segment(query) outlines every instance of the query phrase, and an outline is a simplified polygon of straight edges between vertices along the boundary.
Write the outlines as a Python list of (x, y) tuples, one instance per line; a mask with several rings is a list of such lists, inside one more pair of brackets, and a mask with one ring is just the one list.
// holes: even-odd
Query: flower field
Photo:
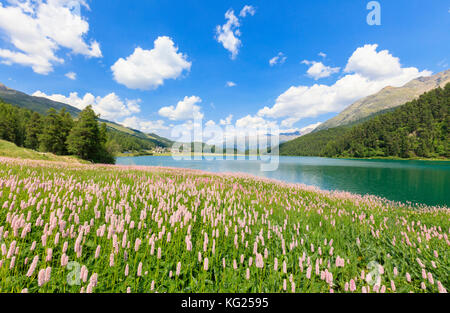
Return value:
[(57, 292), (92, 293), (113, 292), (125, 293), (170, 292), (413, 292), (446, 292), (450, 286), (449, 237), (450, 225), (448, 208), (430, 207), (412, 207), (371, 196), (360, 196), (347, 193), (322, 191), (312, 187), (283, 183), (244, 175), (228, 174), (219, 175), (197, 171), (151, 167), (131, 167), (75, 164), (0, 158), (0, 291), (18, 293)]

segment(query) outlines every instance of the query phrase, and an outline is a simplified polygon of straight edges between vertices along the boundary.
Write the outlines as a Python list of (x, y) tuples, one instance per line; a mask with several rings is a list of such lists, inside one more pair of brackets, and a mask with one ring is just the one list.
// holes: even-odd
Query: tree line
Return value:
[(407, 103), (392, 111), (378, 115), (366, 121), (351, 127), (341, 127), (324, 130), (304, 136), (280, 146), (281, 154), (302, 155), (311, 155), (327, 157), (355, 157), (359, 158), (376, 157), (388, 157), (411, 158), (419, 157), (426, 158), (450, 158), (450, 133), (449, 129), (450, 119), (448, 114), (450, 103), (450, 83), (443, 88), (438, 88), (423, 94), (419, 98)]
[(344, 135), (350, 128), (347, 126), (339, 126), (339, 127), (327, 129), (322, 130), (304, 135), (293, 140), (280, 144), (280, 154), (283, 155), (308, 156), (324, 156), (323, 151), (327, 144), (332, 141)]
[(46, 115), (42, 115), (36, 112), (14, 106), (6, 103), (0, 102), (0, 139), (6, 140), (14, 143), (18, 146), (44, 152), (50, 152), (59, 155), (74, 155), (82, 159), (97, 163), (113, 164), (115, 162), (114, 153), (114, 141), (108, 139), (107, 127), (105, 123), (98, 123), (99, 116), (95, 114), (91, 106), (86, 107), (75, 120), (63, 107), (58, 113), (54, 108), (49, 109)]

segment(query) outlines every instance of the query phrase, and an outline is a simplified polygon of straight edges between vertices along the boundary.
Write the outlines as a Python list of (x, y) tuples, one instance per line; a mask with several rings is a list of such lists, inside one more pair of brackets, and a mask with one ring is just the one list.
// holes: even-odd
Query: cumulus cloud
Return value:
[(72, 80), (76, 80), (76, 76), (77, 76), (75, 72), (69, 72), (65, 74), (66, 77)]
[(263, 128), (261, 129), (275, 128), (277, 125), (275, 121), (269, 121), (265, 119), (260, 116), (256, 116), (248, 115), (244, 117), (237, 120), (235, 124), (237, 128), (254, 129)]
[(326, 58), (327, 54), (323, 53), (324, 52), (319, 52), (318, 55), (323, 58)]
[(331, 75), (339, 72), (341, 68), (337, 67), (333, 68), (328, 66), (326, 66), (321, 62), (303, 60), (302, 63), (310, 66), (307, 71), (307, 75), (317, 80), (321, 78), (325, 78), (331, 76)]
[(236, 86), (236, 83), (232, 82), (233, 81), (229, 81), (227, 82), (226, 83), (227, 88), (228, 87), (232, 87)]
[(349, 59), (344, 71), (347, 73), (353, 72), (358, 73), (367, 78), (373, 80), (395, 77), (410, 73), (416, 73), (418, 69), (414, 68), (405, 69), (401, 67), (399, 58), (392, 56), (388, 50), (376, 51), (378, 47), (377, 43), (372, 45), (367, 45), (357, 48)]
[(246, 17), (248, 13), (249, 14), (252, 16), (256, 13), (256, 11), (254, 7), (250, 5), (245, 5), (241, 11), (240, 12), (239, 16), (242, 17)]
[(159, 120), (153, 121), (145, 120), (135, 116), (131, 116), (124, 119), (120, 124), (127, 127), (134, 129), (139, 130), (146, 133), (155, 133), (155, 132), (168, 129), (163, 120)]
[[(216, 25), (216, 40), (223, 45), (223, 47), (231, 53), (231, 59), (235, 59), (239, 51), (239, 49), (242, 44), (241, 40), (238, 38), (241, 34), (239, 29), (240, 25), (239, 19), (234, 15), (234, 10), (230, 9), (225, 13), (225, 17), (227, 21), (224, 25)], [(240, 13), (240, 17), (245, 18), (247, 14), (254, 15), (256, 10), (251, 6), (245, 5)]]
[(88, 45), (84, 38), (89, 29), (89, 24), (80, 14), (80, 8), (90, 9), (84, 0), (50, 0), (46, 1), (28, 0), (10, 0), (8, 5), (0, 3), (0, 31), (14, 49), (0, 49), (0, 61), (6, 65), (17, 64), (31, 67), (34, 72), (45, 75), (53, 71), (53, 65), (64, 63), (64, 59), (55, 54), (61, 48), (65, 48), (75, 54), (79, 54), (89, 57), (102, 57), (99, 43), (92, 39)]
[[(288, 127), (304, 117), (315, 117), (321, 114), (333, 112), (338, 112), (357, 100), (377, 92), (387, 86), (392, 86), (397, 87), (402, 86), (411, 80), (421, 76), (429, 76), (433, 73), (427, 70), (421, 71), (414, 67), (402, 67), (398, 58), (394, 57), (386, 50), (376, 51), (378, 45), (366, 45), (355, 50), (351, 57), (348, 60), (345, 70), (347, 74), (331, 85), (315, 84), (312, 86), (292, 86), (279, 96), (272, 107), (265, 107), (258, 112), (260, 117), (286, 118), (281, 124)], [(372, 65), (377, 63), (377, 67)]]
[(286, 61), (287, 57), (281, 52), (279, 52), (276, 56), (269, 60), (270, 67), (271, 66), (273, 66), (277, 64), (282, 64)]
[(125, 101), (114, 93), (111, 93), (103, 97), (95, 96), (90, 93), (86, 93), (83, 97), (79, 97), (77, 92), (72, 92), (67, 96), (59, 94), (48, 95), (40, 91), (36, 91), (33, 95), (34, 96), (47, 98), (51, 100), (64, 103), (75, 107), (81, 110), (90, 105), (91, 105), (94, 111), (103, 119), (118, 121), (122, 118), (131, 116), (133, 114), (140, 112), (140, 99), (130, 100), (126, 99)]
[(179, 52), (172, 39), (166, 36), (160, 36), (154, 42), (154, 48), (150, 50), (145, 50), (139, 47), (136, 48), (133, 53), (125, 59), (119, 58), (111, 68), (114, 78), (118, 83), (122, 84), (131, 89), (140, 89), (144, 90), (155, 89), (163, 84), (164, 80), (177, 78), (182, 74), (184, 70), (189, 71), (191, 67), (191, 62), (187, 61), (187, 57), (184, 53)]
[(224, 119), (220, 119), (220, 125), (230, 125), (233, 118), (233, 115), (231, 114), (229, 115)]
[(231, 58), (235, 59), (238, 53), (238, 50), (241, 45), (241, 40), (237, 37), (241, 35), (238, 27), (240, 26), (238, 18), (234, 15), (234, 11), (230, 9), (225, 13), (225, 17), (227, 20), (226, 24), (216, 26), (216, 40), (223, 45), (224, 48), (231, 52)]
[(160, 109), (158, 113), (162, 116), (170, 119), (171, 120), (187, 120), (196, 118), (199, 119), (203, 118), (203, 115), (200, 111), (201, 107), (195, 104), (202, 102), (201, 97), (193, 96), (189, 97), (185, 96), (183, 100), (177, 103), (176, 107), (172, 106), (167, 106)]

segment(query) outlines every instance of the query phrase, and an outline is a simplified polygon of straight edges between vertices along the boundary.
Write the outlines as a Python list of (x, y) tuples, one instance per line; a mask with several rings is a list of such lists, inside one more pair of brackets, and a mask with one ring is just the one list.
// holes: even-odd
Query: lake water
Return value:
[(139, 165), (177, 167), (203, 170), (213, 172), (242, 172), (289, 182), (300, 183), (317, 186), (322, 189), (329, 190), (341, 190), (359, 194), (373, 194), (392, 200), (405, 202), (422, 203), (430, 205), (444, 205), (450, 208), (450, 162), (438, 161), (371, 160), (337, 159), (310, 157), (280, 157), (278, 169), (274, 171), (260, 171), (261, 161), (239, 160), (175, 160), (170, 156), (142, 156), (138, 157), (117, 157), (117, 164), (126, 165)]

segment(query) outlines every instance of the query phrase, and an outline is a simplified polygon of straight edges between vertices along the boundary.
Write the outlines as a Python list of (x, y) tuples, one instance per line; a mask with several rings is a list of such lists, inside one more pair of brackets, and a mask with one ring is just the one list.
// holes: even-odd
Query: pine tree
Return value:
[(26, 133), (25, 146), (28, 148), (36, 150), (39, 148), (39, 137), (42, 132), (42, 120), (40, 114), (36, 112), (34, 112), (31, 116), (29, 121), (26, 127)]
[(114, 158), (106, 149), (106, 126), (104, 123), (100, 128), (98, 122), (98, 117), (93, 110), (91, 106), (87, 106), (79, 115), (79, 116), (67, 139), (68, 151), (73, 154), (83, 159), (98, 163), (114, 163)]
[(68, 153), (66, 141), (71, 130), (73, 128), (74, 122), (69, 112), (67, 112), (65, 108), (62, 108), (59, 114), (61, 122), (61, 136), (60, 134), (61, 145), (63, 145), (65, 150), (65, 154), (67, 154)]
[(0, 103), (0, 139), (1, 139), (17, 143), (17, 134), (18, 120), (15, 108), (8, 104)]
[(67, 154), (66, 140), (68, 132), (68, 121), (64, 119), (66, 113), (64, 109), (58, 114), (55, 109), (51, 108), (44, 119), (44, 124), (42, 133), (39, 139), (40, 145), (40, 149), (45, 152), (51, 152), (56, 154), (61, 155)]

